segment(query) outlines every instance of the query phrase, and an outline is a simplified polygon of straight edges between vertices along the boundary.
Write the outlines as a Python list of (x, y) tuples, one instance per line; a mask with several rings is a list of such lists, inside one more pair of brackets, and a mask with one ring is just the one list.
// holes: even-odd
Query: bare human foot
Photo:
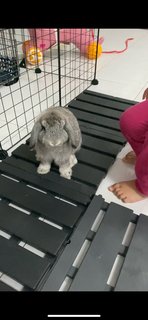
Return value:
[(127, 154), (122, 160), (124, 162), (129, 164), (133, 164), (133, 166), (136, 162), (136, 153), (135, 155), (134, 151), (132, 151), (128, 153)]
[(127, 203), (132, 203), (137, 202), (147, 197), (138, 192), (138, 191), (136, 187), (135, 180), (131, 180), (129, 181), (123, 181), (115, 184), (109, 187), (108, 190), (114, 193), (122, 202)]

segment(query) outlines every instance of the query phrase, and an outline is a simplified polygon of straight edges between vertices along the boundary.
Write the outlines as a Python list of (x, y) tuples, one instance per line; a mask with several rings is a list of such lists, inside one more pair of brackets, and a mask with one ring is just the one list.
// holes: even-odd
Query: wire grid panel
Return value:
[[(15, 58), (17, 60), (18, 76), (16, 81), (12, 84), (6, 86), (6, 82), (0, 83), (0, 139), (2, 147), (7, 150), (16, 144), (30, 133), (35, 120), (39, 113), (45, 110), (51, 106), (66, 105), (80, 93), (90, 85), (94, 77), (96, 59), (90, 60), (85, 56), (84, 49), (92, 39), (92, 31), (88, 29), (59, 29), (61, 30), (53, 29), (0, 29), (0, 54), (5, 57)], [(94, 39), (96, 40), (96, 34), (97, 30), (95, 28), (94, 33)]]

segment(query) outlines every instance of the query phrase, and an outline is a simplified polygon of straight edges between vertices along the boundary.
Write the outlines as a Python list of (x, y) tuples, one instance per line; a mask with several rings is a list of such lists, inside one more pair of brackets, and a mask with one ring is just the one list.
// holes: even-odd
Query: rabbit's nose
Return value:
[(60, 145), (60, 141), (56, 141), (58, 142), (54, 145), (56, 146)]
[(53, 146), (58, 146), (60, 143), (60, 141), (56, 142), (58, 143), (54, 143), (50, 142), (50, 145)]

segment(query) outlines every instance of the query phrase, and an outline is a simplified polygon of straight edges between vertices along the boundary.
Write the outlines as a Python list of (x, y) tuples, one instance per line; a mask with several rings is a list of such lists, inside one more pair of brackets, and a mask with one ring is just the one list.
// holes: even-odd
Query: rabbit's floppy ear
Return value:
[(35, 145), (36, 144), (38, 139), (38, 135), (41, 129), (41, 125), (39, 121), (35, 123), (33, 128), (31, 134), (29, 145), (30, 149), (33, 149)]
[(77, 149), (78, 145), (79, 147), (80, 141), (80, 135), (78, 131), (78, 130), (75, 129), (74, 131), (74, 126), (73, 128), (69, 121), (66, 121), (65, 124), (64, 128), (67, 133), (69, 137), (69, 139), (71, 142), (72, 147), (75, 149)]

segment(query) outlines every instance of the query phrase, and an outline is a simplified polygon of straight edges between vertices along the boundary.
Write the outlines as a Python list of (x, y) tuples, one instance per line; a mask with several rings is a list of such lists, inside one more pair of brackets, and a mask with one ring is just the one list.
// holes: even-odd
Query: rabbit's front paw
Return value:
[(42, 163), (38, 166), (37, 171), (39, 174), (47, 174), (50, 170), (50, 166), (51, 168), (50, 164), (42, 164)]
[(61, 168), (59, 169), (60, 173), (61, 176), (67, 179), (71, 179), (72, 171), (72, 169), (68, 167), (69, 168)]

